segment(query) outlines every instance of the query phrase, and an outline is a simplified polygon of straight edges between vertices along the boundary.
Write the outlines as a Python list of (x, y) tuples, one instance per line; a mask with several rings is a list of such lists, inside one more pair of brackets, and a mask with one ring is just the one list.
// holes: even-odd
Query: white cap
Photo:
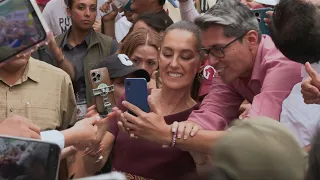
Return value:
[(271, 5), (274, 6), (279, 3), (279, 0), (255, 0), (255, 2), (267, 5)]

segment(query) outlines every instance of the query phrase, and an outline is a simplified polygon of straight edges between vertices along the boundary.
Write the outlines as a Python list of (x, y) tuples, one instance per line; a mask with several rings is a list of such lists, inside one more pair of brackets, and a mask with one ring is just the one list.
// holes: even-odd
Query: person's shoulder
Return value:
[(95, 32), (97, 39), (98, 37), (101, 41), (101, 43), (105, 43), (103, 42), (108, 41), (110, 43), (111, 42), (113, 38), (107, 35), (103, 34), (99, 32)]
[(54, 78), (62, 79), (66, 78), (70, 78), (68, 74), (64, 71), (63, 70), (45, 62), (35, 59), (31, 57), (29, 60), (31, 63), (33, 67), (33, 68), (37, 68), (38, 72), (39, 70), (40, 72), (41, 77), (51, 77), (51, 79)]
[(287, 66), (291, 67), (295, 69), (298, 68), (298, 69), (302, 67), (302, 65), (289, 59), (284, 55), (281, 52), (275, 45), (270, 36), (266, 35), (263, 35), (262, 38), (261, 43), (263, 43), (259, 49), (258, 52), (259, 53), (256, 55), (261, 57), (261, 65), (267, 67), (265, 68), (269, 68), (276, 67), (281, 68), (285, 66)]

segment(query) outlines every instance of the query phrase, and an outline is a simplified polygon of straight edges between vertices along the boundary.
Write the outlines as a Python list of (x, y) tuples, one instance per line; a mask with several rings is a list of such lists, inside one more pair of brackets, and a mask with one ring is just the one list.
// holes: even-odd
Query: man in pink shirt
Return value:
[[(203, 15), (195, 19), (195, 23), (201, 28), (202, 46), (201, 51), (218, 73), (213, 79), (209, 93), (203, 100), (199, 110), (194, 110), (188, 118), (186, 127), (185, 122), (179, 123), (178, 133), (176, 127), (166, 124), (161, 116), (161, 112), (157, 112), (156, 107), (152, 106), (152, 99), (150, 105), (153, 113), (145, 113), (129, 104), (124, 102), (125, 106), (136, 114), (141, 114), (141, 116), (135, 117), (131, 117), (125, 112), (123, 118), (119, 118), (125, 129), (132, 135), (155, 142), (166, 145), (176, 146), (186, 150), (210, 154), (214, 148), (215, 142), (224, 134), (228, 132), (223, 130), (227, 129), (232, 121), (238, 118), (239, 114), (238, 110), (242, 102), (246, 99), (252, 104), (247, 116), (251, 118), (257, 116), (265, 116), (279, 121), (282, 104), (283, 100), (287, 97), (296, 83), (301, 82), (301, 69), (302, 65), (288, 59), (277, 49), (269, 36), (265, 35), (261, 35), (257, 19), (250, 9), (238, 0), (227, 0), (220, 1)], [(199, 127), (194, 124), (200, 125), (203, 130), (196, 132)], [(189, 134), (193, 137), (188, 139)]]
[(202, 16), (196, 18), (195, 23), (201, 28), (202, 43), (203, 47), (201, 50), (218, 73), (218, 76), (214, 78), (210, 91), (203, 101), (199, 110), (194, 111), (189, 117), (189, 121), (193, 121), (205, 129), (212, 130), (223, 130), (227, 128), (231, 121), (238, 117), (238, 109), (242, 102), (246, 99), (252, 104), (248, 117), (255, 116), (266, 116), (275, 120), (279, 120), (282, 102), (289, 94), (292, 88), (296, 83), (301, 81), (301, 65), (289, 60), (277, 49), (269, 36), (261, 34), (257, 20), (253, 13), (244, 5), (235, 1), (228, 1), (217, 4)]

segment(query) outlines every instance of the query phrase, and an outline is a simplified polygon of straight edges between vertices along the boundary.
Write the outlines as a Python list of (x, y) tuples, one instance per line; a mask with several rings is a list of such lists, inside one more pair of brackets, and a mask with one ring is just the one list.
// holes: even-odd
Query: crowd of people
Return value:
[[(101, 7), (97, 7), (97, 0), (58, 0), (42, 1), (38, 0), (45, 20), (52, 31), (50, 42), (34, 52), (21, 55), (12, 60), (0, 63), (0, 134), (38, 139), (57, 143), (61, 149), (59, 179), (73, 179), (93, 176), (114, 171), (123, 173), (127, 179), (199, 179), (222, 180), (315, 180), (320, 178), (319, 144), (320, 140), (320, 79), (318, 62), (320, 58), (320, 2), (316, 0), (219, 0), (205, 13), (199, 14), (192, 0), (178, 0), (182, 20), (174, 23), (170, 17), (170, 12), (164, 11), (165, 0), (132, 0), (130, 7), (117, 9), (111, 0), (107, 0)], [(113, 95), (115, 102), (112, 112), (105, 117), (98, 113), (91, 84), (90, 70), (107, 67), (110, 81), (114, 88)], [(145, 78), (148, 82), (150, 112), (145, 112), (125, 100), (125, 78)], [(252, 9), (272, 7), (264, 21), (271, 34), (262, 34), (258, 21)], [(97, 18), (102, 13), (112, 8), (111, 12)], [(82, 107), (86, 112), (77, 114)]]

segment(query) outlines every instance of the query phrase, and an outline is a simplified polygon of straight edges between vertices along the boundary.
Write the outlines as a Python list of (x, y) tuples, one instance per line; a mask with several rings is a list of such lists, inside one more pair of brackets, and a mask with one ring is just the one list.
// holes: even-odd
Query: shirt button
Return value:
[(13, 108), (10, 108), (10, 112), (13, 112)]

